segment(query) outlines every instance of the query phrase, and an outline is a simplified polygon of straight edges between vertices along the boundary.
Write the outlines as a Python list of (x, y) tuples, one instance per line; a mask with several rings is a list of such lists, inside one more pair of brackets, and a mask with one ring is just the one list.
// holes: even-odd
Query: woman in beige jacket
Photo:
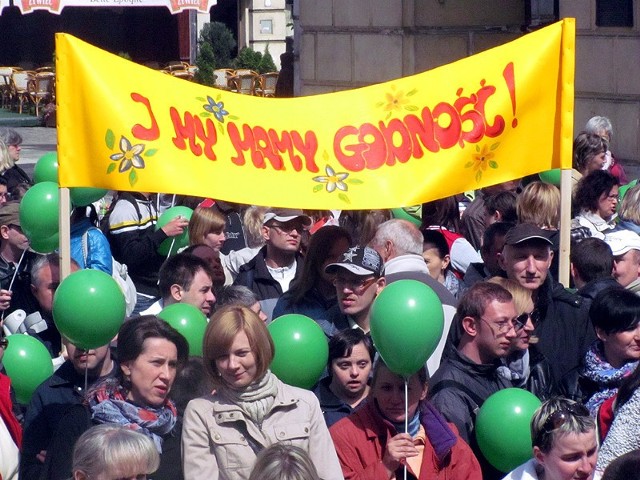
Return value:
[(340, 465), (317, 400), (311, 392), (284, 384), (268, 370), (274, 351), (273, 341), (264, 324), (254, 312), (244, 307), (230, 306), (220, 310), (213, 316), (205, 332), (203, 357), (207, 371), (216, 385), (215, 393), (190, 401), (184, 416), (182, 443), (184, 476), (190, 480), (245, 480), (249, 477), (257, 455), (261, 450), (277, 442), (283, 442), (301, 447), (308, 453), (322, 480), (343, 479)]

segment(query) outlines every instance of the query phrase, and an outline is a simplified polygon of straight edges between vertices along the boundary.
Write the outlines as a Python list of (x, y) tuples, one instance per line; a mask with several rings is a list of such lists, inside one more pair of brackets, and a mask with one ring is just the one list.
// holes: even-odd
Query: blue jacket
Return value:
[[(78, 264), (82, 269), (87, 268), (100, 270), (112, 276), (112, 256), (109, 242), (100, 229), (94, 226), (88, 218), (86, 218), (71, 226), (71, 256)], [(83, 250), (83, 236), (87, 232), (87, 261), (85, 265)]]
[(288, 291), (281, 296), (277, 302), (273, 312), (274, 319), (286, 314), (297, 314), (304, 315), (318, 322), (321, 320), (326, 320), (332, 307), (336, 305), (337, 301), (335, 297), (329, 300), (324, 298), (315, 287), (304, 295), (302, 299), (296, 303), (292, 303), (292, 298), (291, 291)]

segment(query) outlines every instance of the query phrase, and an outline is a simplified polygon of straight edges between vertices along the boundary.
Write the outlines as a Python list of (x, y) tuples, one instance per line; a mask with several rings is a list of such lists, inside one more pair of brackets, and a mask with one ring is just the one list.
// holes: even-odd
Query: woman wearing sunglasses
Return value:
[(561, 387), (563, 396), (585, 404), (594, 418), (601, 404), (616, 393), (624, 380), (631, 375), (638, 365), (640, 358), (640, 296), (622, 287), (608, 287), (597, 294), (588, 313), (598, 338), (587, 351), (581, 366), (571, 371), (563, 377)]
[(511, 293), (518, 315), (515, 320), (515, 328), (517, 335), (512, 344), (509, 354), (502, 360), (504, 365), (498, 368), (498, 374), (512, 382), (515, 387), (523, 388), (529, 391), (544, 401), (552, 395), (551, 369), (548, 361), (535, 345), (538, 339), (533, 333), (540, 318), (540, 313), (534, 306), (531, 296), (531, 291), (523, 287), (517, 282), (501, 277), (493, 277), (488, 281), (500, 285)]
[(508, 474), (503, 480), (592, 480), (595, 470), (597, 447), (595, 421), (584, 406), (574, 401), (562, 398), (554, 398), (545, 402), (534, 413), (531, 423), (531, 434), (533, 450), (533, 458)]

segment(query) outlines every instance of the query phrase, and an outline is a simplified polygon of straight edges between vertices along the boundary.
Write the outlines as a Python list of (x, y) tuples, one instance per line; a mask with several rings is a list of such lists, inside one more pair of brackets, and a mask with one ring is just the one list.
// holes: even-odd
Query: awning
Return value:
[[(19, 8), (22, 14), (30, 13), (37, 10), (43, 10), (55, 14), (60, 14), (65, 7), (145, 7), (162, 6), (166, 7), (174, 14), (179, 13), (185, 10), (192, 9), (202, 13), (209, 13), (209, 11), (217, 2), (217, 0), (14, 0), (13, 4)], [(11, 6), (10, 0), (0, 0), (0, 11), (5, 7)]]

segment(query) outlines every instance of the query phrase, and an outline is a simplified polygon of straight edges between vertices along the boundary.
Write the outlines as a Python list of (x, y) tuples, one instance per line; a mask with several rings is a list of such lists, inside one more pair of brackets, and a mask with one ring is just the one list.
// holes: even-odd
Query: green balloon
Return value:
[(30, 248), (34, 251), (38, 253), (45, 254), (51, 253), (59, 248), (59, 233), (54, 233), (53, 235), (46, 237), (40, 237), (38, 236), (34, 237), (30, 237)]
[(313, 320), (307, 316), (296, 314), (290, 314), (279, 317), (267, 326), (275, 346), (275, 353), (271, 366), (271, 370), (279, 379), (288, 384), (302, 388), (311, 389), (318, 381), (326, 366), (328, 357), (328, 345), (326, 337), (320, 326)]
[(532, 458), (532, 441), (530, 433), (530, 422), (535, 411), (541, 405), (541, 401), (531, 393), (523, 389), (515, 388), (507, 388), (494, 393), (482, 404), (476, 419), (476, 438), (479, 446), (484, 456), (494, 467), (503, 472), (508, 472)]
[(619, 187), (619, 199), (618, 208), (619, 208), (623, 199), (629, 189), (637, 185), (638, 181), (639, 180), (635, 179), (633, 180), (627, 184), (623, 185)]
[(8, 346), (5, 350), (2, 361), (15, 391), (18, 402), (24, 405), (28, 404), (35, 389), (45, 380), (53, 374), (53, 367), (52, 360), (45, 346), (37, 339), (28, 335), (16, 334), (8, 336)]
[(391, 210), (393, 217), (397, 219), (403, 219), (409, 221), (420, 228), (422, 221), (421, 217), (422, 213), (421, 204), (420, 206), (412, 207), (395, 208)]
[(111, 276), (101, 271), (89, 269), (75, 271), (61, 282), (55, 293), (53, 301), (53, 315), (55, 324), (62, 335), (79, 348), (90, 349), (105, 345), (110, 342), (117, 333), (125, 317), (125, 301), (124, 296), (117, 283)]
[(35, 183), (46, 182), (52, 182), (58, 184), (58, 171), (59, 167), (58, 163), (57, 152), (47, 152), (39, 158), (34, 168), (33, 177)]
[(20, 203), (19, 214), (22, 230), (30, 239), (35, 237), (42, 238), (50, 237), (54, 234), (58, 232), (59, 200), (58, 186), (55, 182), (43, 181), (30, 188), (25, 194)]
[(185, 337), (189, 346), (189, 354), (192, 356), (202, 356), (203, 350), (203, 341), (204, 335), (207, 325), (207, 318), (198, 308), (192, 305), (183, 303), (177, 303), (165, 307), (157, 316), (165, 321)]
[(73, 205), (77, 207), (85, 206), (89, 205), (105, 196), (108, 191), (107, 189), (103, 189), (87, 187), (75, 187), (70, 189), (70, 198)]
[[(165, 239), (158, 248), (158, 253), (164, 256), (176, 254), (178, 250), (189, 245), (189, 241), (188, 228), (185, 228), (182, 234), (178, 236)], [(158, 230), (167, 224), (176, 217), (181, 216), (189, 221), (194, 211), (188, 207), (180, 206), (175, 207), (171, 207), (161, 214), (156, 225), (156, 230)]]
[(427, 285), (416, 280), (399, 280), (386, 286), (374, 301), (370, 313), (370, 326), (372, 339), (379, 353), (390, 370), (399, 375), (409, 377), (420, 369), (435, 350), (442, 336), (444, 328), (444, 315), (441, 301), (435, 292)]
[(560, 188), (561, 176), (561, 169), (553, 169), (548, 171), (540, 172), (538, 175), (543, 182), (552, 184)]

